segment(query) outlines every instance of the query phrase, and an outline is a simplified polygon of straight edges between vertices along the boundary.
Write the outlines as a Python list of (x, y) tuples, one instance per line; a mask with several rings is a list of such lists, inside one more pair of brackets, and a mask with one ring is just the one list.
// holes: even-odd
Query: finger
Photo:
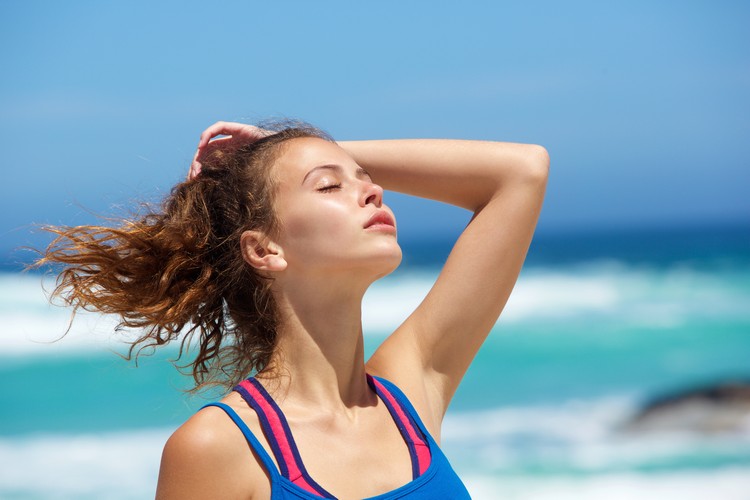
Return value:
[(253, 133), (256, 127), (234, 122), (229, 122), (219, 121), (209, 127), (201, 134), (199, 142), (199, 148), (204, 147), (213, 138), (220, 135), (226, 135), (231, 136), (240, 135), (252, 138), (255, 134)]
[(200, 174), (202, 165), (201, 164), (201, 163), (196, 160), (194, 160), (191, 164), (188, 174), (187, 179), (190, 180), (194, 179), (196, 177)]
[(211, 141), (203, 147), (199, 147), (196, 151), (192, 160), (188, 175), (188, 179), (195, 177), (201, 172), (202, 166), (201, 160), (207, 157), (215, 151), (221, 149), (230, 150), (239, 146), (232, 143), (235, 142), (233, 137), (222, 137)]
[(199, 144), (194, 156), (193, 161), (197, 161), (201, 158), (203, 158), (210, 154), (214, 150), (218, 149), (231, 147), (231, 143), (233, 142), (233, 137), (222, 137), (220, 138), (216, 138), (212, 140), (204, 145)]
[(205, 147), (212, 138), (223, 133), (222, 131), (225, 127), (225, 122), (220, 121), (213, 124), (203, 131), (199, 139), (198, 149)]
[(187, 176), (187, 180), (190, 180), (194, 178), (200, 170), (200, 164), (198, 160), (201, 150), (197, 149), (191, 162), (188, 172)]

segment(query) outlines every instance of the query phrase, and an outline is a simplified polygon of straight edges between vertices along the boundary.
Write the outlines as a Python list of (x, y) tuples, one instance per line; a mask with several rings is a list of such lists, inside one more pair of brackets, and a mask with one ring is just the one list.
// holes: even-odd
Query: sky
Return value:
[[(184, 177), (201, 131), (216, 120), (255, 121), (270, 117), (292, 117), (309, 121), (340, 139), (442, 137), (539, 143), (548, 149), (552, 161), (546, 201), (538, 231), (750, 222), (750, 3), (737, 1), (708, 2), (600, 1), (454, 2), (428, 1), (334, 2), (52, 1), (0, 1), (0, 143), (4, 162), (0, 187), (0, 259), (8, 258), (13, 247), (40, 242), (33, 224), (79, 224), (93, 221), (93, 214), (122, 215), (136, 202), (157, 200)], [(389, 194), (385, 198), (397, 212), (401, 232), (420, 238), (462, 226), (469, 218), (462, 211)]]

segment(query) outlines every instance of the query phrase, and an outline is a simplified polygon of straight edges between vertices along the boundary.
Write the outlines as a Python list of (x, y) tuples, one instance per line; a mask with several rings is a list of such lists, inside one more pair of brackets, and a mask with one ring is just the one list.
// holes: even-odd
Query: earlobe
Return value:
[(255, 269), (274, 272), (283, 271), (287, 265), (286, 261), (283, 256), (283, 251), (279, 245), (269, 239), (264, 233), (254, 230), (244, 231), (241, 237), (241, 247), (244, 260)]

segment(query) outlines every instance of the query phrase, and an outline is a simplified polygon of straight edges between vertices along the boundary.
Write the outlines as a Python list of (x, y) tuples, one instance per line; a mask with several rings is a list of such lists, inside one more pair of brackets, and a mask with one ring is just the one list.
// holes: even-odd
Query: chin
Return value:
[(379, 268), (378, 273), (374, 279), (378, 279), (388, 275), (398, 268), (402, 260), (402, 252), (400, 246), (396, 245), (396, 247), (386, 254), (382, 255), (378, 267)]

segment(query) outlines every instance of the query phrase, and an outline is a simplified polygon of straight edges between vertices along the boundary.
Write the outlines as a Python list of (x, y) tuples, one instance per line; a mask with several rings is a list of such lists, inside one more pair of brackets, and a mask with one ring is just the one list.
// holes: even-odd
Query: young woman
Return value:
[[(469, 495), (439, 449), (441, 422), (459, 383), (504, 306), (518, 276), (542, 206), (549, 160), (543, 147), (510, 143), (442, 140), (334, 141), (315, 129), (301, 126), (272, 131), (241, 124), (220, 122), (204, 131), (187, 181), (175, 187), (162, 212), (113, 230), (87, 227), (59, 230), (63, 238), (47, 254), (47, 260), (68, 263), (60, 289), (73, 305), (121, 314), (125, 326), (147, 327), (140, 342), (164, 344), (186, 329), (198, 336), (199, 353), (192, 366), (198, 383), (221, 379), (237, 388), (216, 404), (201, 409), (169, 438), (163, 454), (156, 499), (381, 498), (465, 498)], [(401, 259), (393, 213), (383, 202), (383, 188), (449, 203), (471, 210), (474, 215), (456, 243), (434, 286), (419, 307), (365, 361), (361, 321), (361, 300), (370, 283), (396, 269)]]

